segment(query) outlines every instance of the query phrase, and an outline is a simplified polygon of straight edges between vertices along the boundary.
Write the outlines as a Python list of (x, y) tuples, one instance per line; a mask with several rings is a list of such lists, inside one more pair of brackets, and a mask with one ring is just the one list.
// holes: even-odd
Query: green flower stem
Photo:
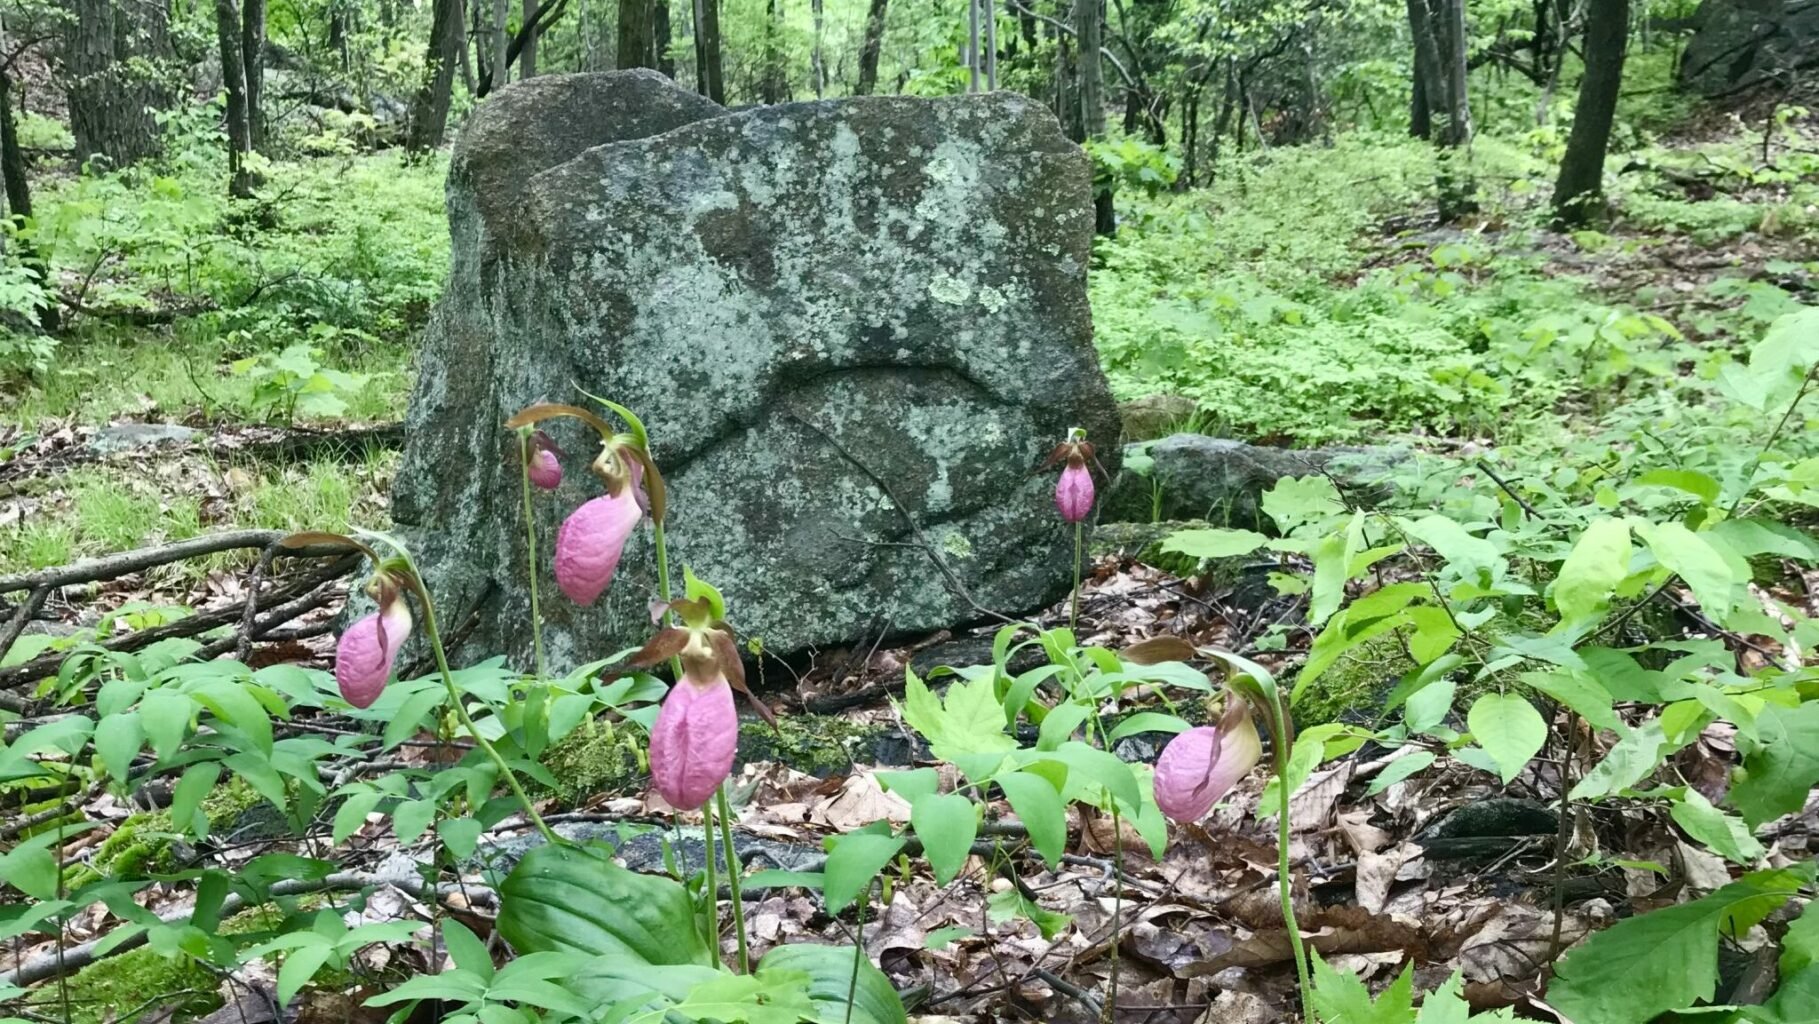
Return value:
[(1287, 772), (1287, 758), (1278, 756), (1277, 761), (1278, 792), (1281, 803), (1278, 814), (1278, 837), (1279, 841), (1278, 864), (1279, 873), (1278, 884), (1282, 914), (1294, 957), (1305, 1024), (1312, 1024), (1315, 1020), (1312, 1009), (1308, 960), (1292, 904), (1292, 880), (1290, 872), (1290, 839), (1289, 794)]
[(433, 604), (421, 583), (421, 578), (412, 564), (411, 576), (417, 583), (417, 595), (423, 607), (426, 633), (430, 641), (437, 665), (457, 715), (470, 736), (492, 760), (518, 800), (526, 814), (548, 843), (554, 844), (560, 841), (538, 812), (512, 770), (490, 741), (483, 736), (466, 709), (452, 676), (440, 636)]
[(532, 450), (528, 428), (520, 431), (521, 467), (521, 486), (527, 551), (529, 594), (536, 675), (540, 681), (548, 678), (541, 622), (538, 575), (538, 559), (535, 522), (533, 515), (532, 488), (529, 475)]
[(716, 789), (715, 802), (719, 819), (729, 887), (731, 894), (731, 911), (738, 948), (738, 961), (740, 972), (749, 974), (751, 970), (749, 951), (746, 938), (741, 889), (741, 869), (734, 843), (730, 824), (732, 815), (725, 784), (723, 783)]
[(1083, 523), (1078, 521), (1074, 523), (1074, 540), (1073, 585), (1070, 610), (1070, 631), (1076, 631), (1079, 613), (1083, 558)]
[(710, 928), (710, 945), (715, 966), (722, 965), (720, 941), (721, 934), (718, 903), (717, 854), (714, 833), (713, 805), (711, 801), (702, 807), (704, 836), (705, 896), (707, 916)]

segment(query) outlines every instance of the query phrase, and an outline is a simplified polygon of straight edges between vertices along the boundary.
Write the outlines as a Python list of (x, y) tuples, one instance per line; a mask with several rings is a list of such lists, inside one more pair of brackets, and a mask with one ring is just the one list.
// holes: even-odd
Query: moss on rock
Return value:
[(776, 731), (761, 721), (742, 720), (738, 756), (739, 762), (775, 761), (807, 774), (823, 777), (848, 772), (856, 761), (871, 762), (871, 744), (881, 732), (881, 728), (834, 716), (803, 715), (780, 718)]
[(1393, 632), (1372, 638), (1342, 655), (1308, 687), (1293, 707), (1297, 726), (1305, 727), (1362, 715), (1367, 720), (1376, 718), (1390, 689), (1399, 677), (1416, 667)]
[[(188, 838), (177, 829), (168, 811), (161, 810), (132, 815), (123, 821), (99, 845), (85, 870), (92, 878), (74, 871), (71, 884), (78, 885), (97, 878), (119, 878), (174, 870), (181, 866), (178, 844)], [(200, 808), (209, 820), (211, 834), (237, 831), (245, 817), (265, 810), (282, 822), (282, 814), (240, 778), (232, 777), (226, 784), (216, 787), (204, 799)]]

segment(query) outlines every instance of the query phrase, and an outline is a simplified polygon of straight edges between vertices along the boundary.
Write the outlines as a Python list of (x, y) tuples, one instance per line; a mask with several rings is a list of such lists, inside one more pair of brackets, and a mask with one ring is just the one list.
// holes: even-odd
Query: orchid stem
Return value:
[(1083, 561), (1083, 524), (1077, 521), (1074, 525), (1074, 541), (1073, 584), (1071, 599), (1069, 624), (1070, 632), (1076, 631), (1079, 615), (1081, 582)]
[(715, 791), (715, 802), (720, 824), (722, 842), (731, 897), (731, 914), (735, 930), (738, 949), (738, 962), (741, 973), (749, 974), (751, 970), (744, 920), (742, 901), (740, 864), (734, 844), (730, 821), (732, 814), (724, 782)]
[[(1279, 753), (1275, 759), (1280, 803), (1278, 810), (1278, 884), (1282, 914), (1295, 961), (1304, 1023), (1311, 1024), (1315, 1021), (1312, 1009), (1308, 960), (1292, 903), (1292, 877), (1290, 873), (1290, 796), (1288, 774), (1288, 758)], [(1280, 734), (1275, 739), (1279, 746), (1284, 739)]]
[(705, 892), (707, 914), (710, 931), (710, 944), (715, 967), (722, 965), (722, 955), (720, 941), (721, 934), (718, 901), (717, 853), (714, 832), (713, 805), (711, 800), (702, 806), (704, 838)]
[(536, 675), (540, 681), (548, 678), (541, 622), (538, 576), (538, 563), (535, 522), (533, 514), (532, 489), (529, 474), (532, 452), (529, 430), (520, 430), (521, 466), (521, 487), (527, 548), (529, 595)]
[(492, 760), (523, 808), (524, 812), (547, 842), (553, 845), (560, 841), (538, 812), (510, 767), (490, 741), (483, 736), (466, 709), (449, 667), (439, 630), (433, 604), (413, 564), (410, 574), (417, 584), (417, 595), (424, 611), (425, 627), (437, 665), (455, 710), (465, 729), (475, 742)]

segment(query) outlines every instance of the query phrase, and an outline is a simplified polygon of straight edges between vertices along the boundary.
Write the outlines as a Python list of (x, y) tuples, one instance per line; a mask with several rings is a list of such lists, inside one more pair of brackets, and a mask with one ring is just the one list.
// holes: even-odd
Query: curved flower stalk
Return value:
[[(408, 623), (409, 611), (406, 595), (415, 596), (422, 614), (424, 630), (455, 712), (471, 738), (487, 754), (519, 802), (524, 813), (550, 844), (560, 840), (544, 821), (507, 762), (474, 723), (454, 682), (440, 635), (434, 604), (407, 549), (397, 540), (383, 533), (368, 534), (383, 542), (396, 553), (384, 558), (368, 544), (335, 533), (307, 532), (289, 535), (278, 543), (284, 548), (301, 548), (324, 543), (343, 544), (361, 551), (376, 565), (368, 590), (380, 604), (379, 611), (356, 622), (339, 641), (336, 675), (344, 696), (348, 695), (347, 685), (342, 680), (342, 654), (353, 654), (347, 668), (351, 678), (362, 687), (371, 687), (374, 670), (370, 666), (375, 640), (386, 676), (409, 628), (398, 630), (393, 643), (392, 623)], [(365, 708), (376, 700), (386, 681), (382, 676), (371, 693), (357, 687), (354, 694), (366, 700), (362, 705), (349, 696), (349, 702)], [(364, 624), (374, 619), (370, 641)]]
[[(601, 437), (601, 448), (589, 468), (605, 487), (605, 494), (583, 503), (568, 516), (559, 529), (555, 546), (554, 573), (559, 587), (573, 602), (591, 606), (612, 582), (628, 539), (648, 512), (660, 529), (666, 499), (662, 479), (649, 455), (647, 434), (641, 422), (626, 408), (600, 400), (629, 425), (629, 431), (621, 433), (597, 414), (575, 406), (543, 403), (525, 408), (505, 423), (509, 429), (525, 429), (550, 418), (576, 418), (592, 427)], [(535, 456), (527, 455), (527, 467), (534, 467)]]

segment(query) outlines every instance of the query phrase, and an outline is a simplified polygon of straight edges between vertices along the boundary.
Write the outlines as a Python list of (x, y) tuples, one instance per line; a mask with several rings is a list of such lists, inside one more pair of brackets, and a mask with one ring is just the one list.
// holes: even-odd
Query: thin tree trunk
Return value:
[(996, 31), (996, 12), (994, 0), (981, 0), (985, 25), (985, 65), (986, 87), (988, 91), (996, 91), (998, 87), (998, 71), (997, 67), (998, 47)]
[(726, 100), (719, 20), (718, 0), (695, 0), (697, 23), (697, 69), (698, 89), (713, 102), (723, 104)]
[(434, 0), (431, 32), (426, 55), (424, 76), (412, 106), (411, 125), (406, 148), (413, 152), (420, 152), (440, 146), (445, 133), (456, 66), (464, 58), (463, 26), (465, 13), (463, 0)]
[(253, 182), (246, 165), (246, 156), (250, 149), (245, 90), (243, 39), (236, 0), (215, 0), (216, 22), (224, 88), (226, 93), (226, 123), (230, 180), (229, 193), (236, 198), (249, 198), (252, 193)]
[(859, 70), (858, 81), (854, 91), (854, 95), (871, 95), (875, 89), (889, 0), (870, 0), (868, 12), (859, 59)]
[(965, 56), (965, 61), (969, 75), (968, 92), (979, 93), (981, 84), (981, 70), (980, 43), (981, 33), (979, 0), (968, 0), (968, 32)]
[[(1073, 13), (1076, 41), (1079, 47), (1078, 74), (1082, 132), (1086, 140), (1102, 140), (1106, 133), (1106, 117), (1103, 92), (1103, 59), (1102, 48), (1103, 16), (1100, 0), (1075, 0)], [(1113, 235), (1116, 230), (1113, 186), (1108, 183), (1095, 191), (1095, 230), (1102, 235)]]
[(1412, 85), (1410, 100), (1410, 123), (1409, 134), (1413, 137), (1428, 141), (1432, 136), (1432, 121), (1431, 110), (1426, 91), (1426, 82), (1418, 67), (1411, 72)]
[(1603, 170), (1616, 103), (1622, 82), (1629, 19), (1628, 0), (1589, 0), (1584, 41), (1585, 70), (1577, 100), (1572, 128), (1553, 195), (1554, 219), (1564, 227), (1585, 224), (1600, 211)]
[(1467, 39), (1465, 33), (1464, 0), (1440, 0), (1443, 30), (1439, 35), (1444, 41), (1443, 59), (1445, 68), (1447, 116), (1443, 134), (1444, 149), (1440, 160), (1440, 220), (1450, 222), (1476, 208), (1472, 198), (1473, 184), (1470, 174), (1468, 148), (1473, 132), (1467, 89)]
[(619, 0), (617, 44), (615, 66), (621, 70), (640, 67), (651, 67), (649, 38), (650, 18), (649, 0)]
[(780, 11), (778, 0), (767, 0), (760, 85), (761, 100), (767, 104), (783, 103), (787, 98), (788, 84), (778, 25)]
[(537, 76), (537, 45), (539, 32), (535, 25), (535, 21), (540, 5), (537, 0), (523, 0), (521, 7), (522, 24), (530, 26), (529, 31), (524, 34), (524, 39), (518, 58), (520, 81)]
[(651, 0), (652, 18), (652, 45), (654, 65), (662, 75), (675, 79), (675, 66), (673, 57), (670, 52), (672, 37), (672, 27), (669, 0)]
[(826, 86), (826, 70), (823, 46), (824, 26), (824, 0), (812, 0), (811, 5), (813, 24), (813, 43), (811, 53), (811, 72), (813, 92), (817, 99), (823, 97)]
[[(10, 223), (17, 232), (34, 215), (25, 160), (19, 142), (12, 93), (11, 69), (0, 68), (0, 177), (4, 177), (4, 188)], [(45, 290), (45, 301), (38, 311), (40, 328), (47, 334), (54, 333), (60, 328), (60, 318), (47, 266), (28, 237), (15, 235), (20, 264), (35, 274)]]
[(495, 92), (505, 86), (509, 81), (510, 60), (508, 51), (509, 43), (508, 20), (510, 7), (509, 0), (493, 0), (491, 26), (491, 90)]
[(266, 0), (242, 0), (243, 73), (245, 81), (246, 121), (250, 150), (261, 151), (266, 147), (267, 129), (262, 103), (266, 42)]

